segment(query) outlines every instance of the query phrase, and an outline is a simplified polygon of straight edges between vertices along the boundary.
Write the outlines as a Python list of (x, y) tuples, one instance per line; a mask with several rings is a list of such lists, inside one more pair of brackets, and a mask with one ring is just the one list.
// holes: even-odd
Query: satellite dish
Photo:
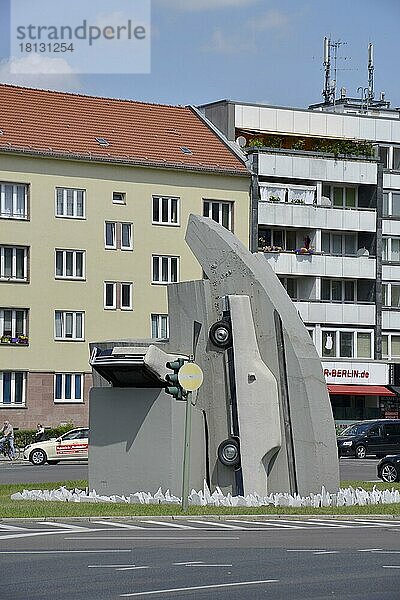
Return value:
[(236, 143), (242, 148), (243, 148), (247, 145), (247, 141), (245, 137), (244, 136), (240, 136), (236, 139)]

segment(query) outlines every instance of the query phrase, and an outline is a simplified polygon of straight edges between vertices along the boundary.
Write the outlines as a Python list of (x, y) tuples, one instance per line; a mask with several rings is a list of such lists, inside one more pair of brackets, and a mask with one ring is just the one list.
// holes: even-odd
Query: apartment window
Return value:
[(382, 354), (383, 358), (400, 358), (400, 335), (390, 333), (382, 335)]
[(329, 198), (331, 200), (334, 207), (349, 208), (356, 208), (358, 201), (358, 189), (355, 187), (333, 186), (324, 184), (322, 190), (322, 195)]
[(3, 407), (16, 407), (25, 405), (26, 389), (26, 372), (12, 371), (0, 371), (0, 405)]
[(0, 183), (0, 216), (4, 218), (21, 219), (28, 219), (28, 208), (27, 204), (28, 192), (27, 194), (28, 185), (18, 184)]
[(297, 248), (296, 241), (297, 238), (295, 230), (269, 229), (260, 228), (258, 244), (260, 248), (270, 247), (271, 249), (275, 248), (289, 251), (293, 251)]
[(165, 284), (171, 283), (175, 283), (179, 281), (179, 257), (165, 256), (152, 256), (152, 283)]
[(395, 170), (400, 171), (400, 147), (394, 147), (393, 150), (393, 160), (392, 164), (393, 166), (393, 170)]
[(383, 216), (395, 217), (400, 218), (400, 191), (385, 191), (383, 194)]
[(4, 246), (0, 246), (0, 279), (6, 280), (27, 281), (27, 262), (28, 250), (26, 247)]
[(322, 232), (321, 241), (321, 247), (323, 252), (331, 254), (342, 255), (355, 255), (357, 246), (357, 234), (344, 234), (338, 233)]
[(230, 202), (208, 201), (204, 201), (203, 208), (203, 216), (211, 218), (226, 228), (232, 231), (232, 210), (233, 204)]
[(164, 314), (151, 314), (151, 337), (154, 338), (169, 339), (169, 319), (168, 315)]
[(356, 282), (349, 280), (321, 279), (321, 301), (344, 302), (355, 302), (355, 296)]
[(400, 238), (383, 238), (383, 250), (382, 257), (383, 261), (390, 262), (400, 262)]
[(383, 306), (387, 307), (400, 308), (400, 284), (395, 284), (383, 284), (382, 288), (383, 290)]
[(56, 265), (55, 269), (57, 278), (84, 279), (85, 275), (84, 263), (85, 253), (84, 251), (72, 250), (56, 250)]
[(132, 310), (132, 292), (133, 284), (130, 282), (104, 282), (104, 308), (114, 310), (118, 309), (125, 310)]
[(126, 204), (126, 193), (124, 192), (113, 192), (112, 200), (114, 204)]
[(372, 350), (372, 331), (359, 331), (326, 329), (322, 331), (322, 357), (355, 358), (371, 358)]
[(279, 277), (279, 279), (281, 283), (285, 289), (287, 293), (292, 300), (298, 300), (298, 280), (297, 278), (285, 277)]
[(72, 188), (56, 188), (56, 217), (73, 218), (85, 218), (85, 190)]
[(105, 222), (105, 248), (108, 249), (133, 250), (133, 240), (132, 231), (133, 227), (132, 223)]
[(24, 309), (0, 308), (0, 338), (7, 338), (3, 341), (15, 341), (15, 343), (19, 343), (22, 337), (25, 342), (27, 330), (27, 319), (28, 311)]
[(169, 197), (153, 196), (152, 213), (152, 224), (179, 225), (179, 217), (178, 213), (179, 205), (179, 198), (175, 197)]
[(67, 402), (83, 402), (83, 393), (84, 375), (80, 373), (79, 374), (71, 373), (56, 373), (54, 377), (54, 403)]
[(55, 339), (60, 340), (75, 340), (79, 341), (84, 339), (84, 312), (68, 311), (55, 311)]

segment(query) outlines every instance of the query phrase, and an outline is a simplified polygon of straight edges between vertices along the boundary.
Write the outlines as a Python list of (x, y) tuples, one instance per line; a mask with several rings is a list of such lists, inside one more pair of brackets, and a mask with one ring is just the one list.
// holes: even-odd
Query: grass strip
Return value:
[[(0, 485), (0, 519), (19, 518), (42, 519), (46, 518), (81, 517), (96, 517), (107, 516), (111, 517), (134, 516), (170, 516), (195, 515), (238, 515), (242, 514), (267, 515), (316, 515), (400, 515), (400, 504), (336, 507), (325, 507), (316, 509), (312, 507), (302, 507), (298, 508), (265, 506), (252, 508), (246, 507), (200, 507), (196, 506), (190, 507), (187, 513), (183, 513), (180, 506), (172, 505), (95, 504), (59, 502), (30, 501), (12, 501), (10, 495), (25, 489), (55, 489), (61, 486), (71, 489), (76, 488), (83, 489), (88, 485), (86, 480), (68, 481), (53, 483), (32, 483)], [(392, 489), (400, 489), (400, 483), (386, 484), (382, 482), (376, 483), (357, 481), (342, 481), (341, 487), (363, 488), (368, 491), (372, 490), (375, 485), (379, 490)]]

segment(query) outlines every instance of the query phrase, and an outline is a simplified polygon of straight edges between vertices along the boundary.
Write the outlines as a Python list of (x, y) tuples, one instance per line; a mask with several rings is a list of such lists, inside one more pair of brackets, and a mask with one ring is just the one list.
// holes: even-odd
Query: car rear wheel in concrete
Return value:
[(240, 462), (240, 456), (239, 445), (236, 439), (230, 438), (225, 440), (219, 445), (218, 450), (218, 458), (223, 465), (230, 467), (237, 467)]
[(30, 454), (29, 459), (32, 464), (37, 466), (44, 465), (47, 460), (47, 456), (45, 452), (41, 449), (34, 449)]

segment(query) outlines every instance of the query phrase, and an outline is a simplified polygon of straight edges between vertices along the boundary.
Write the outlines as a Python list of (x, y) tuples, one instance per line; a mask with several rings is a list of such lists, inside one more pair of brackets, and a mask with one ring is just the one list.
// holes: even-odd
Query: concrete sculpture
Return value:
[(207, 276), (203, 280), (170, 285), (168, 291), (170, 340), (127, 340), (91, 344), (94, 385), (90, 399), (90, 422), (89, 485), (101, 494), (128, 494), (141, 489), (154, 493), (160, 486), (178, 496), (181, 491), (185, 402), (175, 400), (165, 393), (167, 369), (166, 363), (179, 357), (193, 357), (204, 371), (204, 384), (193, 396), (192, 444), (190, 488), (201, 489), (204, 478), (212, 489), (218, 486), (223, 492), (235, 495), (285, 493), (305, 495), (320, 492), (323, 485), (329, 492), (336, 492), (339, 484), (338, 463), (333, 418), (320, 361), (312, 341), (293, 304), (262, 254), (251, 254), (232, 233), (210, 219), (191, 215), (185, 239)]

